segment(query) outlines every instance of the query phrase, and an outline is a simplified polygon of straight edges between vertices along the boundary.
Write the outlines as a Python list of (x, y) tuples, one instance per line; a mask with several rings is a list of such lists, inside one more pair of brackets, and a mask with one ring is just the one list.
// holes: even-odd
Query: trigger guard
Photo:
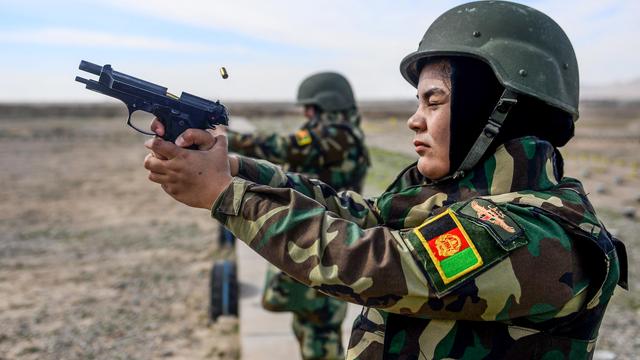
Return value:
[(132, 106), (127, 105), (128, 113), (127, 125), (133, 129), (145, 135), (155, 136), (156, 134), (150, 131), (147, 131), (139, 128), (134, 125), (131, 121), (132, 114), (136, 111), (144, 111), (142, 110), (135, 109), (135, 104)]

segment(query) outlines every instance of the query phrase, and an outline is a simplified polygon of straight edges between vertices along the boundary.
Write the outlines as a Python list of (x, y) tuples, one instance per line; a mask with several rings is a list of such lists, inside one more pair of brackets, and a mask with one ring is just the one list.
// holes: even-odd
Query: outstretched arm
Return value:
[(244, 134), (228, 131), (229, 150), (248, 157), (263, 159), (276, 164), (287, 164), (293, 169), (318, 169), (340, 163), (344, 160), (348, 153), (358, 146), (357, 141), (349, 130), (343, 127), (326, 125), (328, 126), (318, 126), (299, 130), (293, 133), (284, 135), (274, 134)]
[[(544, 232), (520, 233), (515, 247), (505, 250), (486, 225), (472, 221), (457, 213), (459, 221), (456, 226), (465, 229), (477, 250), (477, 257), (469, 255), (447, 264), (443, 259), (430, 255), (427, 242), (436, 239), (454, 227), (433, 223), (428, 219), (418, 228), (397, 230), (382, 226), (367, 227), (342, 217), (314, 199), (289, 188), (276, 188), (231, 177), (224, 136), (212, 132), (215, 142), (210, 151), (185, 150), (160, 139), (151, 140), (146, 146), (167, 159), (149, 156), (144, 166), (151, 171), (150, 179), (163, 185), (163, 189), (178, 200), (192, 206), (212, 209), (212, 215), (263, 257), (298, 280), (333, 296), (350, 302), (384, 309), (391, 312), (442, 319), (503, 320), (518, 317), (535, 317), (540, 320), (577, 311), (583, 304), (587, 280), (580, 271), (579, 260), (572, 256), (571, 242), (556, 224), (540, 216), (531, 217), (519, 210), (509, 214), (521, 222), (532, 221), (531, 229), (548, 229)], [(524, 289), (545, 288), (554, 288), (552, 295), (542, 292), (524, 293)], [(465, 213), (463, 208), (455, 208), (451, 211)], [(444, 276), (454, 279), (447, 284)], [(525, 246), (530, 238), (533, 245)]]
[[(318, 202), (290, 189), (274, 188), (235, 178), (233, 182), (218, 199), (211, 214), (263, 257), (301, 282), (342, 300), (395, 313), (438, 319), (489, 321), (527, 318), (542, 321), (575, 313), (584, 305), (589, 279), (582, 270), (583, 264), (572, 249), (572, 241), (555, 222), (538, 214), (532, 216), (522, 209), (505, 207), (501, 210), (517, 224), (526, 224), (527, 231), (518, 231), (507, 249), (490, 229), (491, 224), (469, 218), (469, 205), (457, 204), (439, 215), (427, 219), (418, 227), (398, 230), (383, 226), (364, 228), (329, 211)], [(551, 289), (547, 292), (527, 291), (540, 288)]]
[[(224, 154), (228, 157), (231, 176), (238, 176), (256, 183), (282, 188), (290, 188), (314, 199), (342, 218), (353, 221), (363, 228), (374, 226), (378, 223), (376, 212), (373, 208), (373, 201), (363, 198), (360, 194), (350, 191), (338, 192), (328, 185), (320, 181), (300, 174), (284, 172), (280, 167), (269, 162), (236, 155), (226, 155), (226, 148)], [(216, 141), (210, 134), (214, 134), (220, 138), (225, 134), (225, 129), (217, 129), (209, 133), (195, 129), (189, 129), (179, 136), (176, 141), (177, 146), (186, 148), (196, 143), (201, 150), (210, 150)], [(144, 165), (153, 172), (154, 165), (160, 171), (168, 171), (160, 168), (166, 164), (159, 160), (166, 160), (165, 157), (155, 152), (154, 156), (147, 159)], [(160, 141), (146, 145), (151, 149), (155, 147), (168, 151), (185, 154), (170, 144), (166, 144)], [(154, 120), (151, 125), (151, 129), (161, 137), (165, 128), (159, 121)], [(175, 179), (171, 179), (172, 183), (171, 189), (177, 191), (175, 184), (182, 180), (177, 178), (178, 173), (174, 172)], [(195, 163), (193, 166), (183, 166), (184, 171), (200, 165)], [(167, 166), (173, 166), (174, 161), (166, 163)], [(195, 174), (190, 174), (190, 178), (194, 178)], [(219, 153), (223, 149), (219, 149), (215, 151)]]
[(288, 162), (288, 150), (291, 145), (291, 142), (288, 136), (282, 136), (276, 133), (268, 134), (239, 133), (228, 129), (227, 133), (229, 150), (238, 154), (256, 158), (264, 159), (277, 164), (284, 164)]
[(377, 212), (374, 208), (374, 200), (364, 198), (361, 194), (351, 191), (343, 191), (337, 192), (334, 188), (323, 182), (299, 173), (285, 172), (278, 166), (267, 161), (238, 156), (237, 160), (238, 168), (237, 176), (257, 184), (267, 185), (276, 188), (290, 188), (318, 202), (328, 210), (335, 213), (341, 218), (350, 220), (365, 228), (377, 225), (378, 221)]

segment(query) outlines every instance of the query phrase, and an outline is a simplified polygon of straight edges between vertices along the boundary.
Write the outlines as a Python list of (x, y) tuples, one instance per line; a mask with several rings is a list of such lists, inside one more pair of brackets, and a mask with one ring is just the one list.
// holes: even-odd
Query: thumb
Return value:
[(228, 144), (227, 137), (225, 132), (216, 128), (217, 129), (208, 129), (207, 131), (210, 135), (208, 136), (212, 137), (212, 138), (214, 142), (213, 147), (212, 145), (213, 150), (218, 150), (223, 149), (227, 151)]
[(207, 150), (211, 149), (214, 145), (215, 141), (211, 134), (203, 130), (197, 129), (188, 129), (184, 132), (176, 139), (175, 144), (179, 146), (184, 148), (189, 147), (193, 145), (197, 145), (200, 150)]

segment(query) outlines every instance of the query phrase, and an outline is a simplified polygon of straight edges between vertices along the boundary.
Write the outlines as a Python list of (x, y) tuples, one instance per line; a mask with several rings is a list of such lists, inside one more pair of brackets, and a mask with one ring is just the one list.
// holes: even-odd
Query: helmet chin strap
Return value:
[(458, 179), (464, 177), (467, 171), (471, 170), (475, 166), (485, 153), (500, 131), (501, 127), (510, 111), (517, 102), (517, 94), (509, 89), (505, 89), (501, 95), (489, 118), (488, 122), (481, 132), (466, 156), (456, 171), (449, 175), (433, 182), (438, 183), (450, 179)]
[(452, 174), (452, 178), (456, 179), (464, 176), (466, 172), (473, 168), (485, 153), (498, 134), (508, 114), (514, 105), (517, 104), (517, 94), (509, 89), (505, 89), (499, 99), (490, 116), (486, 125), (476, 140), (469, 152), (456, 171)]

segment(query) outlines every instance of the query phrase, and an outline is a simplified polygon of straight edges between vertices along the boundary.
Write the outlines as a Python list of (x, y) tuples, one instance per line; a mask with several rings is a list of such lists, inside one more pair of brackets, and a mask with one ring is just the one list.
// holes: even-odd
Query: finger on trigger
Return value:
[(150, 127), (151, 131), (158, 135), (159, 136), (164, 136), (165, 129), (164, 126), (160, 120), (159, 120), (156, 116), (151, 123)]

